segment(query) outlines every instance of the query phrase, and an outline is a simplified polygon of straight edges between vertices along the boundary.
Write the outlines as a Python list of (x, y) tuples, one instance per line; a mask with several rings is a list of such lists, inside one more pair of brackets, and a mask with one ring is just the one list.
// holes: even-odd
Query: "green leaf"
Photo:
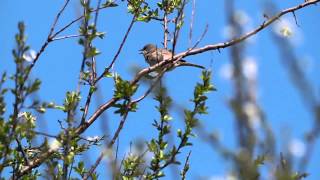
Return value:
[(108, 1), (101, 6), (106, 7), (116, 7), (119, 5), (114, 2), (115, 1), (110, 0)]
[(97, 87), (93, 86), (90, 87), (90, 92), (91, 94), (95, 92), (97, 89)]
[(41, 81), (38, 79), (36, 79), (31, 85), (31, 87), (30, 85), (27, 89), (27, 94), (30, 94), (40, 89)]
[(113, 74), (114, 73), (108, 72), (104, 74), (104, 77), (110, 78), (114, 77)]

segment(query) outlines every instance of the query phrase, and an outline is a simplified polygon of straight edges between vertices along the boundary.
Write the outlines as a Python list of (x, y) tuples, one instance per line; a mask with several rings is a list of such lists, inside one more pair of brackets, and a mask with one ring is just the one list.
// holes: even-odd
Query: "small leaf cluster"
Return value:
[(0, 120), (4, 120), (3, 117), (2, 117), (6, 110), (6, 104), (4, 98), (5, 95), (8, 90), (8, 89), (3, 87), (4, 82), (5, 84), (6, 78), (6, 73), (3, 73), (0, 80)]
[(153, 10), (149, 5), (149, 4), (144, 1), (146, 0), (127, 0), (128, 12), (134, 15), (136, 21), (139, 21), (148, 22), (154, 17), (158, 17), (158, 9)]
[(174, 10), (179, 8), (181, 6), (182, 0), (162, 0), (162, 1), (157, 3), (157, 5), (160, 9), (161, 10), (165, 11), (168, 15), (169, 14), (173, 13)]
[(192, 129), (197, 125), (199, 120), (195, 117), (198, 114), (207, 114), (207, 110), (208, 108), (206, 105), (206, 101), (208, 98), (206, 95), (206, 93), (216, 90), (212, 84), (211, 83), (211, 72), (209, 71), (203, 71), (202, 73), (201, 80), (202, 78), (202, 83), (197, 83), (195, 88), (194, 91), (194, 97), (191, 101), (194, 103), (194, 107), (192, 111), (188, 110), (184, 110), (186, 129), (184, 133), (180, 130), (178, 130), (178, 136), (181, 140), (183, 146), (187, 145), (191, 145), (188, 141), (189, 136), (193, 136)]
[(131, 97), (134, 95), (138, 88), (138, 85), (133, 85), (129, 82), (131, 81), (123, 80), (119, 75), (115, 75), (114, 79), (115, 85), (114, 98), (116, 98), (124, 101), (117, 103), (112, 106), (118, 109), (114, 112), (117, 113), (119, 113), (121, 116), (125, 114), (129, 111), (133, 111), (134, 112), (137, 108), (137, 104), (135, 103), (131, 103)]
[[(83, 66), (81, 70), (82, 71), (81, 78), (84, 81), (93, 86), (95, 82), (95, 78), (94, 80), (95, 75), (93, 69), (95, 68), (93, 62), (92, 58), (93, 58), (100, 54), (100, 51), (94, 46), (93, 45), (93, 41), (97, 38), (103, 39), (106, 33), (97, 31), (96, 21), (92, 21), (93, 8), (89, 5), (91, 1), (85, 0), (81, 0), (81, 4), (83, 8), (84, 12), (84, 16), (83, 20), (79, 29), (80, 37), (78, 42), (83, 48), (83, 65), (85, 65), (87, 69), (86, 71)], [(111, 1), (104, 4), (103, 7), (114, 7), (117, 5), (113, 2)]]
[(65, 112), (71, 111), (75, 111), (77, 107), (79, 102), (81, 99), (80, 94), (77, 92), (73, 92), (75, 91), (69, 92), (69, 90), (66, 94), (66, 97), (64, 101), (63, 107)]
[(128, 11), (135, 16), (135, 20), (138, 21), (148, 22), (152, 19), (160, 20), (164, 20), (161, 18), (159, 18), (160, 11), (162, 11), (162, 13), (167, 15), (171, 14), (176, 10), (182, 9), (181, 8), (181, 6), (183, 2), (182, 0), (160, 0), (162, 1), (156, 3), (157, 8), (152, 8), (152, 6), (148, 4), (145, 0), (127, 0)]
[(112, 0), (108, 0), (101, 6), (104, 7), (116, 7), (119, 5), (115, 3), (116, 2)]
[(305, 178), (310, 174), (303, 172), (298, 172), (294, 170), (293, 169), (292, 163), (289, 161), (290, 159), (289, 157), (285, 157), (281, 152), (280, 154), (280, 158), (279, 160), (280, 162), (277, 169), (276, 168), (275, 175), (276, 179), (291, 180), (300, 180)]
[[(210, 92), (215, 90), (213, 86), (210, 82), (211, 76), (211, 72), (207, 71), (203, 71), (201, 78), (203, 83), (197, 83), (194, 92), (194, 97), (192, 101), (194, 104), (193, 110), (185, 110), (185, 130), (183, 131), (180, 129), (177, 130), (177, 135), (180, 140), (178, 146), (174, 145), (169, 149), (168, 142), (165, 138), (171, 131), (171, 127), (169, 123), (172, 118), (171, 117), (168, 110), (170, 106), (172, 101), (170, 97), (166, 95), (166, 92), (164, 88), (161, 88), (155, 98), (155, 100), (159, 102), (159, 106), (156, 107), (160, 114), (160, 121), (154, 121), (153, 126), (157, 129), (158, 133), (158, 138), (154, 138), (150, 140), (147, 144), (149, 152), (153, 153), (153, 157), (150, 163), (149, 169), (150, 169), (144, 177), (147, 179), (157, 179), (161, 177), (165, 176), (164, 169), (168, 166), (172, 164), (182, 164), (176, 157), (181, 151), (184, 147), (192, 145), (189, 138), (194, 135), (192, 131), (197, 124), (199, 120), (194, 116), (208, 113), (207, 112), (206, 102), (207, 98), (206, 93)], [(181, 177), (185, 177), (186, 174), (189, 169), (188, 161), (187, 159), (186, 163), (181, 172)]]
[(123, 167), (123, 169), (120, 175), (122, 180), (130, 180), (138, 177), (142, 175), (140, 174), (143, 174), (143, 172), (141, 168), (141, 166), (144, 162), (144, 161), (141, 156), (137, 155), (133, 153), (129, 153), (129, 155), (124, 159), (122, 163)]
[[(15, 73), (7, 78), (7, 74), (4, 72), (0, 78), (0, 124), (1, 128), (0, 133), (0, 158), (3, 162), (0, 166), (0, 173), (6, 169), (11, 168), (13, 172), (18, 172), (23, 166), (27, 165), (29, 160), (33, 158), (37, 154), (32, 150), (35, 149), (33, 143), (32, 143), (36, 136), (35, 130), (36, 124), (36, 118), (33, 112), (45, 112), (45, 108), (52, 107), (49, 103), (41, 102), (35, 98), (27, 101), (29, 96), (39, 91), (42, 82), (38, 79), (33, 80), (29, 78), (30, 71), (33, 65), (35, 59), (31, 59), (26, 55), (30, 50), (30, 46), (27, 45), (27, 37), (25, 33), (26, 28), (23, 22), (18, 22), (18, 32), (15, 36), (16, 47), (12, 50), (13, 60), (15, 64)], [(4, 116), (7, 110), (6, 107), (5, 98), (11, 96), (6, 92), (11, 92), (14, 98), (13, 101), (13, 111)], [(27, 174), (26, 178), (35, 179), (39, 174), (37, 170)], [(6, 81), (13, 81), (13, 87), (4, 87)], [(36, 55), (31, 58), (36, 58)]]
[(24, 56), (30, 48), (26, 43), (27, 38), (25, 34), (25, 26), (23, 22), (19, 22), (18, 24), (18, 28), (19, 32), (15, 35), (16, 44), (16, 48), (12, 51), (13, 58), (16, 65), (16, 71), (15, 75), (10, 77), (10, 79), (15, 81), (16, 87), (11, 89), (12, 94), (18, 98), (17, 103), (19, 104), (24, 101), (25, 98), (31, 94), (39, 90), (41, 83), (40, 79), (36, 79), (27, 83), (26, 83), (32, 63), (26, 61), (25, 56)]
[(115, 85), (114, 97), (120, 99), (124, 99), (128, 100), (134, 94), (138, 88), (138, 85), (131, 85), (130, 81), (124, 80), (118, 75), (116, 75), (114, 79)]
[[(76, 167), (74, 167), (75, 172), (79, 174), (83, 179), (85, 176), (88, 172), (89, 171), (85, 168), (84, 163), (83, 161), (80, 161)], [(90, 176), (92, 180), (97, 180), (98, 176), (95, 172), (93, 173), (91, 173)]]
[(172, 118), (169, 114), (169, 108), (171, 105), (172, 101), (170, 97), (166, 95), (166, 89), (162, 87), (163, 88), (160, 88), (155, 98), (154, 99), (159, 102), (159, 106), (156, 106), (156, 108), (160, 114), (160, 120), (158, 121), (155, 120), (153, 124), (152, 124), (156, 129), (158, 132), (158, 137), (156, 140), (155, 138), (151, 139), (151, 141), (147, 143), (148, 149), (153, 155), (153, 157), (150, 163), (149, 170), (150, 168), (151, 172), (149, 172), (145, 175), (145, 179), (156, 179), (164, 176), (164, 173), (162, 171), (164, 163), (169, 160), (171, 155), (170, 151), (168, 149), (168, 142), (165, 138), (170, 132), (171, 127), (169, 123)]

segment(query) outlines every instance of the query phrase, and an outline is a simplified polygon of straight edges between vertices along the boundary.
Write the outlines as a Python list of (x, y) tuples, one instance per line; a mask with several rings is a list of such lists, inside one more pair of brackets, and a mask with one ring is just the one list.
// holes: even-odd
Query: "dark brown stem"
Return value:
[(126, 41), (130, 31), (131, 31), (132, 28), (135, 21), (135, 18), (137, 17), (134, 16), (131, 21), (128, 28), (120, 45), (113, 59), (107, 68), (105, 68), (104, 72), (97, 78), (96, 82), (100, 80), (104, 75), (110, 72), (110, 70), (114, 65), (114, 64), (118, 57)]

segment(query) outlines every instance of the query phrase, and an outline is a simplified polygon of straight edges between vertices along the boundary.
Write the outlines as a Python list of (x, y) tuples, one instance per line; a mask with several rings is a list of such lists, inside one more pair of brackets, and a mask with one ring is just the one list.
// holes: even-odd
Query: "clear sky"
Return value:
[[(301, 96), (292, 84), (286, 68), (283, 64), (275, 42), (272, 38), (269, 27), (248, 41), (245, 56), (256, 67), (258, 84), (257, 90), (258, 102), (265, 112), (277, 139), (277, 152), (283, 151), (287, 145), (296, 145), (303, 149), (303, 134), (313, 126), (313, 118), (311, 112), (307, 109)], [(64, 1), (32, 0), (0, 0), (0, 15), (2, 22), (0, 30), (0, 72), (6, 71), (10, 74), (14, 73), (13, 59), (10, 51), (14, 48), (14, 35), (17, 31), (17, 21), (24, 21), (26, 25), (26, 31), (31, 48), (38, 51), (45, 40), (55, 16)], [(77, 39), (70, 39), (51, 43), (37, 63), (31, 77), (42, 79), (42, 84), (39, 96), (43, 100), (62, 104), (66, 91), (71, 91), (76, 89), (82, 54), (82, 49), (77, 43)], [(228, 49), (223, 49), (220, 53), (216, 51), (206, 53), (196, 56), (189, 56), (186, 60), (198, 63), (213, 70), (213, 83), (218, 90), (209, 95), (209, 114), (199, 117), (208, 131), (220, 133), (222, 142), (228, 147), (235, 149), (234, 117), (226, 102), (233, 94), (232, 84), (228, 74), (230, 70), (230, 54)], [(320, 6), (311, 6), (295, 13), (300, 27), (295, 26), (292, 14), (288, 14), (281, 19), (282, 24), (288, 22), (292, 28), (292, 34), (289, 38), (303, 66), (308, 78), (313, 84), (319, 100), (319, 72), (320, 64), (319, 60), (320, 54), (318, 42), (320, 41)], [(153, 43), (160, 46), (163, 39), (161, 25), (156, 22), (144, 23), (138, 22), (133, 28), (114, 68), (122, 77), (129, 80), (133, 78), (132, 67), (146, 67), (143, 57), (137, 52), (142, 46), (148, 43)], [(120, 7), (101, 11), (98, 24), (98, 30), (106, 32), (105, 39), (94, 41), (102, 53), (97, 59), (98, 67), (100, 74), (104, 67), (108, 65), (116, 51), (132, 17), (128, 14), (124, 3), (120, 2)], [(196, 2), (193, 43), (201, 35), (207, 23), (209, 27), (208, 32), (199, 46), (226, 41), (227, 29), (223, 1), (204, 0)], [(196, 179), (201, 176), (215, 178), (224, 177), (231, 168), (230, 163), (225, 163), (224, 159), (211, 147), (198, 138), (194, 138), (192, 148), (186, 148), (184, 152), (192, 150), (191, 167), (189, 174), (190, 179)], [(137, 112), (129, 114), (128, 120), (120, 136), (120, 146), (119, 155), (122, 157), (129, 147), (129, 141), (143, 138), (148, 139), (156, 135), (151, 125), (156, 113), (155, 102), (152, 97), (148, 97), (141, 104)], [(192, 108), (190, 100), (193, 95), (193, 88), (196, 82), (200, 81), (201, 70), (183, 67), (167, 74), (164, 81), (168, 88), (169, 92), (177, 106)], [(245, 30), (249, 30), (258, 26), (263, 20), (263, 0), (253, 1), (239, 0), (235, 5), (244, 21)], [(53, 134), (57, 133), (60, 127), (57, 121), (65, 118), (64, 114), (54, 110), (50, 110), (45, 115), (38, 117), (39, 124)], [(189, 46), (188, 37), (191, 9), (190, 4), (187, 9), (185, 26), (182, 30), (177, 49), (177, 53), (186, 50)], [(78, 1), (73, 0), (67, 8), (58, 24), (58, 29), (79, 15), (79, 8)], [(311, 176), (307, 179), (320, 179), (318, 163), (320, 159), (320, 145), (317, 141), (308, 172)], [(100, 90), (102, 98), (92, 104), (100, 104), (107, 101), (112, 95), (112, 80), (102, 80)], [(110, 110), (105, 113), (112, 133), (121, 119)], [(86, 136), (102, 135), (100, 118), (85, 132)], [(181, 110), (172, 109), (174, 128), (182, 128)], [(277, 3), (279, 9), (287, 8), (296, 5), (302, 1), (283, 0)], [(90, 163), (94, 162), (99, 152), (97, 148), (87, 153)], [(75, 24), (63, 35), (77, 34), (79, 24)], [(102, 177), (106, 176), (102, 170), (105, 166), (101, 165), (99, 169)], [(146, 88), (145, 86), (136, 95), (141, 95)], [(88, 88), (83, 88), (83, 98), (86, 94)], [(93, 112), (95, 106), (91, 107), (89, 114)], [(12, 110), (9, 105), (8, 110)]]

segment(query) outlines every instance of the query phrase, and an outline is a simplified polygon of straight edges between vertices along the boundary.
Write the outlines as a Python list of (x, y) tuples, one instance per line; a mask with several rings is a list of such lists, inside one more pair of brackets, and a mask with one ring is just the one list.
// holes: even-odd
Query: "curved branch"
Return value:
[(174, 59), (181, 58), (179, 57), (184, 57), (199, 54), (208, 51), (221, 49), (226, 48), (241, 42), (256, 34), (264, 29), (277, 20), (284, 15), (289, 13), (293, 13), (298, 10), (303, 8), (317, 3), (320, 2), (320, 0), (310, 0), (306, 2), (290, 8), (284, 10), (265, 21), (259, 26), (253, 30), (243, 35), (238, 38), (233, 39), (229, 41), (224, 42), (205, 46), (200, 48), (197, 48), (188, 52), (188, 51), (183, 52), (178, 54), (174, 56)]

